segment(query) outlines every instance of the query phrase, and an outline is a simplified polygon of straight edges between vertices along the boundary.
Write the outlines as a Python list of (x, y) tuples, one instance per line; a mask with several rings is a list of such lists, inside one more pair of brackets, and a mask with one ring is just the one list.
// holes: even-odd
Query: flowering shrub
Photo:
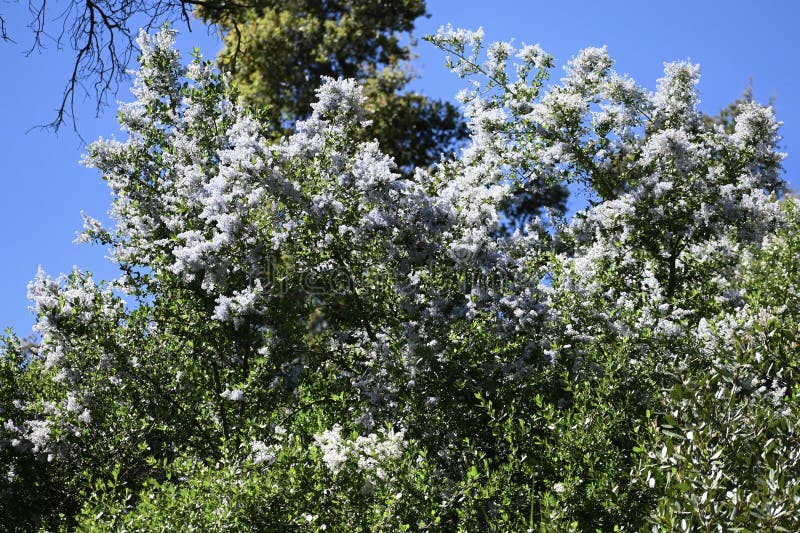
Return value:
[[(697, 109), (698, 66), (670, 63), (652, 95), (615, 71), (606, 49), (586, 49), (570, 62), (560, 83), (547, 82), (554, 60), (537, 46), (490, 45), (482, 62), (482, 34), (446, 28), (431, 40), (450, 54), (449, 64), (460, 75), (474, 78), (473, 89), (461, 94), (473, 139), (460, 157), (407, 175), (360, 134), (369, 119), (357, 82), (327, 79), (308, 119), (275, 145), (262, 115), (241, 106), (225, 79), (199, 58), (183, 69), (168, 30), (140, 38), (142, 56), (132, 102), (119, 109), (125, 140), (100, 140), (91, 146), (85, 162), (100, 171), (113, 192), (112, 229), (87, 216), (82, 240), (105, 244), (121, 270), (118, 279), (102, 284), (79, 270), (55, 280), (41, 272), (29, 287), (42, 343), (28, 353), (16, 337), (6, 339), (0, 393), (7, 406), (0, 450), (6, 477), (1, 499), (6, 516), (32, 527), (107, 530), (614, 530), (719, 528), (797, 529), (796, 334), (797, 203), (785, 194), (774, 112), (751, 102), (738, 106), (733, 129), (706, 119)], [(515, 205), (564, 184), (580, 184), (591, 193), (587, 207), (569, 221), (513, 218)]]

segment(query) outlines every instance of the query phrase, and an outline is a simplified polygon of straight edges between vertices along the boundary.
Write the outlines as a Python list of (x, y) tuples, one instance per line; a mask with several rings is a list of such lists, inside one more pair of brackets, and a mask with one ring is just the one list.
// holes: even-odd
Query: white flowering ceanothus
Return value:
[[(82, 240), (107, 244), (121, 271), (119, 279), (99, 284), (79, 270), (55, 280), (40, 272), (29, 287), (41, 340), (37, 378), (48, 385), (41, 399), (18, 402), (2, 433), (20, 450), (63, 464), (101, 464), (103, 477), (116, 476), (111, 463), (121, 463), (134, 491), (149, 477), (164, 480), (165, 463), (181, 455), (201, 469), (232, 460), (239, 488), (252, 476), (268, 476), (273, 503), (295, 501), (303, 491), (347, 505), (385, 505), (362, 515), (388, 517), (414, 495), (416, 478), (435, 487), (423, 491), (419, 529), (433, 516), (452, 530), (488, 529), (489, 521), (457, 522), (475, 508), (500, 523), (504, 516), (529, 516), (533, 500), (561, 527), (610, 528), (622, 516), (632, 524), (652, 499), (647, 491), (669, 489), (668, 469), (683, 461), (659, 423), (683, 427), (692, 454), (704, 434), (711, 443), (720, 428), (702, 418), (739, 398), (758, 413), (792, 412), (794, 375), (785, 346), (796, 348), (786, 316), (800, 316), (793, 299), (781, 307), (755, 289), (770, 277), (757, 269), (773, 256), (780, 265), (794, 260), (792, 202), (784, 201), (778, 128), (772, 109), (751, 102), (740, 104), (730, 125), (700, 113), (697, 65), (669, 63), (653, 94), (617, 72), (606, 48), (588, 48), (567, 63), (562, 80), (548, 82), (554, 59), (537, 45), (492, 44), (482, 57), (482, 34), (447, 27), (431, 40), (450, 54), (453, 71), (476, 80), (461, 96), (472, 137), (459, 155), (403, 174), (375, 141), (362, 141), (369, 119), (361, 86), (354, 80), (325, 79), (307, 119), (279, 139), (258, 110), (243, 108), (227, 79), (199, 58), (182, 68), (170, 31), (138, 38), (143, 52), (133, 91), (135, 100), (119, 109), (125, 140), (100, 140), (90, 147), (85, 163), (99, 170), (113, 192), (112, 229), (85, 215)], [(567, 221), (514, 208), (572, 185), (589, 192), (585, 207)], [(323, 524), (324, 509), (293, 508), (293, 520)], [(713, 473), (735, 479), (736, 473), (715, 463)], [(711, 396), (705, 403), (681, 395), (688, 391)], [(787, 267), (780, 278), (793, 287), (793, 270)], [(587, 449), (599, 442), (602, 458)], [(759, 426), (755, 414), (743, 426)]]

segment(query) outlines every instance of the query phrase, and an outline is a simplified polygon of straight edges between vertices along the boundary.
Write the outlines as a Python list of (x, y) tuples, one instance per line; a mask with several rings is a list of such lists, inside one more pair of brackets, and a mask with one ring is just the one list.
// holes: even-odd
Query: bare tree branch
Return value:
[(10, 37), (7, 32), (7, 28), (6, 23), (4, 16), (0, 13), (0, 38), (4, 41), (14, 42)]
[[(53, 121), (43, 127), (58, 131), (65, 123), (71, 123), (73, 130), (78, 131), (75, 111), (76, 97), (92, 98), (96, 101), (95, 112), (99, 115), (127, 75), (128, 66), (139, 52), (135, 42), (138, 27), (131, 27), (131, 21), (136, 21), (149, 32), (164, 24), (182, 23), (191, 31), (191, 13), (197, 6), (219, 15), (216, 20), (223, 20), (228, 13), (247, 8), (257, 7), (257, 3), (196, 0), (67, 0), (67, 5), (54, 17), (48, 0), (28, 0), (28, 9), (31, 18), (28, 27), (34, 38), (27, 55), (53, 44), (59, 49), (68, 48), (74, 52), (74, 62)], [(6, 19), (0, 14), (0, 39), (13, 42), (7, 32)]]

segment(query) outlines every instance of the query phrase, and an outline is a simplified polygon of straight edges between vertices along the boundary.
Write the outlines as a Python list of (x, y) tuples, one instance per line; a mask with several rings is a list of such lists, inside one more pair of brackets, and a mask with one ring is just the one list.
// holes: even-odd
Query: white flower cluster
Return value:
[(336, 423), (332, 429), (323, 431), (314, 436), (315, 443), (322, 453), (322, 459), (329, 471), (335, 475), (343, 469), (347, 461), (354, 460), (357, 471), (372, 473), (381, 481), (388, 481), (388, 474), (384, 468), (386, 462), (396, 460), (400, 458), (405, 447), (404, 430), (380, 429), (380, 435), (372, 433), (366, 436), (359, 436), (354, 439), (346, 439), (341, 435), (342, 427)]

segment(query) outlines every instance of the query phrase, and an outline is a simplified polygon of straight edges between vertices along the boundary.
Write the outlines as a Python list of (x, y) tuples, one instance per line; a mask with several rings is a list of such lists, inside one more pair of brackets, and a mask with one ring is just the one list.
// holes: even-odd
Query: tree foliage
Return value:
[(467, 134), (460, 113), (451, 103), (428, 99), (419, 93), (404, 91), (412, 77), (408, 65), (412, 48), (402, 40), (409, 40), (416, 19), (426, 13), (424, 0), (385, 0), (380, 2), (363, 0), (328, 1), (312, 0), (261, 1), (255, 6), (231, 11), (200, 8), (197, 13), (205, 20), (218, 25), (225, 31), (225, 46), (218, 59), (221, 67), (231, 73), (245, 103), (266, 106), (266, 114), (277, 133), (290, 133), (296, 121), (309, 117), (316, 92), (325, 77), (357, 79), (363, 83), (372, 125), (365, 132), (365, 140), (377, 139), (383, 151), (393, 156), (397, 165), (406, 170), (437, 163), (442, 153), (452, 151)]
[[(668, 64), (654, 94), (615, 72), (606, 49), (586, 49), (569, 62), (562, 81), (546, 86), (553, 59), (536, 46), (490, 45), (483, 59), (481, 34), (445, 28), (432, 40), (450, 54), (452, 69), (477, 81), (462, 97), (469, 118), (470, 144), (462, 154), (408, 175), (373, 141), (363, 141), (366, 97), (355, 80), (327, 79), (317, 91), (311, 115), (275, 142), (270, 117), (245, 106), (211, 65), (198, 59), (182, 68), (169, 31), (139, 37), (143, 54), (132, 101), (119, 109), (125, 141), (97, 141), (86, 157), (112, 189), (115, 226), (108, 229), (87, 216), (84, 239), (105, 244), (121, 272), (116, 280), (100, 283), (79, 269), (53, 280), (41, 271), (29, 288), (42, 345), (32, 351), (11, 335), (4, 343), (0, 380), (6, 422), (0, 435), (4, 526), (112, 530), (273, 530), (572, 531), (733, 529), (798, 530), (797, 352), (798, 202), (784, 194), (773, 109), (743, 101), (732, 116), (732, 128), (706, 121), (696, 107), (698, 67), (687, 63)], [(592, 190), (591, 203), (569, 221), (529, 220), (521, 227), (502, 232), (502, 212), (521, 190), (535, 194), (565, 182)]]

